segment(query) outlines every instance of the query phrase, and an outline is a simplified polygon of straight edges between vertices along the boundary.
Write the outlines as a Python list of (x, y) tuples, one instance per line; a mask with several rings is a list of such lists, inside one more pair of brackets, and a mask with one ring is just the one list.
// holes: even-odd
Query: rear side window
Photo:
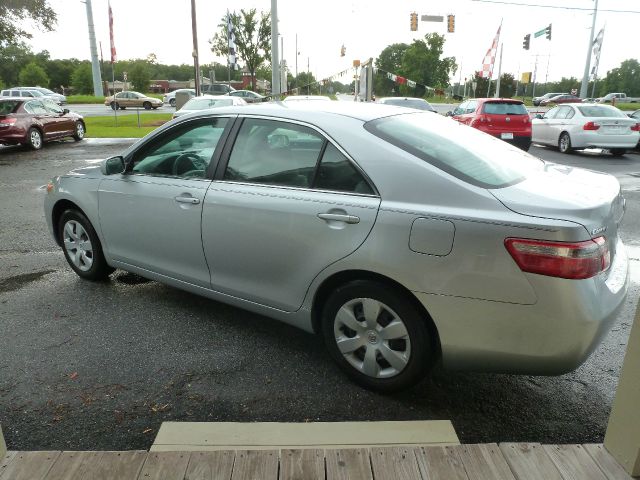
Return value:
[(5, 115), (13, 113), (16, 111), (20, 104), (20, 102), (18, 101), (3, 101), (1, 102), (0, 103), (0, 115)]
[(620, 117), (625, 118), (627, 117), (619, 110), (613, 107), (601, 106), (581, 106), (577, 107), (583, 116), (588, 117), (607, 117), (616, 118)]
[(318, 169), (313, 187), (319, 189), (366, 194), (374, 194), (374, 192), (363, 176), (345, 156), (332, 144), (328, 143)]
[(482, 188), (502, 188), (524, 181), (530, 171), (539, 169), (544, 165), (542, 161), (496, 138), (455, 122), (441, 121), (428, 113), (414, 113), (378, 119), (366, 123), (365, 128), (369, 132), (463, 181)]
[(503, 102), (485, 102), (483, 109), (483, 113), (488, 114), (513, 115), (528, 115), (528, 112), (525, 107), (523, 103)]

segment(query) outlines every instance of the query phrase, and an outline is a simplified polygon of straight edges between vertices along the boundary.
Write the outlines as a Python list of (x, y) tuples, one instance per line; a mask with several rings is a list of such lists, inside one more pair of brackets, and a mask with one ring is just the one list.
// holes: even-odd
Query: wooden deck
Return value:
[(433, 480), (618, 480), (631, 479), (600, 444), (571, 445), (549, 445), (514, 443), (497, 444), (339, 449), (230, 450), (199, 452), (149, 452), (141, 451), (107, 452), (38, 451), (30, 452), (8, 452), (0, 464), (0, 480), (224, 480), (283, 480), (288, 479), (311, 480), (319, 479), (336, 480), (401, 480), (410, 479)]

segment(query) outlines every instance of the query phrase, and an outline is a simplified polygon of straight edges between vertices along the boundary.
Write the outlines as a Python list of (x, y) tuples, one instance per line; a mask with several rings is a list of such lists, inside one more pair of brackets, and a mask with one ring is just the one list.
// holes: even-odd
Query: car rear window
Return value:
[(0, 102), (0, 115), (5, 115), (9, 114), (14, 113), (22, 102), (18, 101), (4, 101)]
[(391, 100), (384, 100), (386, 104), (397, 106), (401, 106), (405, 107), (431, 111), (433, 109), (426, 101), (414, 100), (393, 99)]
[(576, 108), (578, 108), (581, 113), (584, 117), (610, 117), (614, 118), (619, 117), (627, 117), (621, 111), (613, 107), (601, 106), (580, 106)]
[(186, 110), (198, 110), (210, 108), (214, 107), (229, 106), (233, 104), (233, 99), (191, 99), (183, 108)]
[(417, 112), (372, 120), (365, 124), (365, 129), (374, 135), (446, 172), (470, 184), (489, 189), (506, 187), (520, 182), (527, 178), (529, 172), (542, 168), (542, 161), (505, 142), (465, 125), (438, 118), (429, 113), (421, 113)]
[(483, 109), (483, 113), (488, 114), (515, 115), (528, 115), (528, 112), (523, 103), (503, 102), (485, 102)]

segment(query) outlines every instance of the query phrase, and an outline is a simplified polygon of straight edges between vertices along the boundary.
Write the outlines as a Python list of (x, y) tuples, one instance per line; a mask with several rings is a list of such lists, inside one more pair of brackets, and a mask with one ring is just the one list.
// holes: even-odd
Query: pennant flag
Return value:
[(113, 24), (113, 16), (111, 7), (109, 1), (108, 3), (109, 28), (110, 38), (111, 60), (112, 65), (117, 61), (116, 50), (114, 41)]
[(593, 66), (591, 72), (592, 75), (596, 75), (598, 69), (601, 51), (603, 41), (604, 31), (604, 26), (599, 32), (593, 42), (592, 47), (592, 51), (595, 58)]
[(488, 50), (484, 58), (481, 73), (482, 78), (487, 78), (491, 79), (497, 51), (501, 28), (501, 24), (498, 29), (495, 37), (491, 46)]
[(227, 19), (228, 41), (228, 50), (229, 48), (228, 57), (228, 64), (236, 69), (237, 62), (236, 57), (236, 53), (235, 36), (231, 19), (229, 12), (227, 12)]
[(408, 86), (413, 88), (416, 87), (416, 82), (411, 80), (407, 80), (407, 84)]

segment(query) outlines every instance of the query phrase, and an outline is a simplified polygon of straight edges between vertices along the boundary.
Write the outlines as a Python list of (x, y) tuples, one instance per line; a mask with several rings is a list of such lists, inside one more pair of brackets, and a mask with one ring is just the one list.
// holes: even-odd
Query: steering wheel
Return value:
[(173, 172), (172, 172), (174, 176), (182, 176), (186, 173), (194, 170), (203, 171), (205, 170), (205, 163), (202, 158), (198, 155), (192, 152), (188, 152), (178, 156), (175, 160), (173, 164)]

